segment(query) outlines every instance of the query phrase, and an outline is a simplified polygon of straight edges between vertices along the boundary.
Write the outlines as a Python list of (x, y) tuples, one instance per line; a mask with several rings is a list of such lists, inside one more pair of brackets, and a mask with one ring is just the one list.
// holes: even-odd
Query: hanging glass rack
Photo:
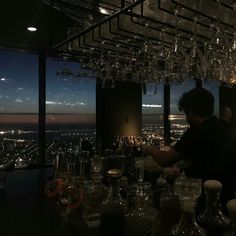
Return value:
[(171, 81), (183, 81), (188, 78), (192, 77), (204, 80), (213, 79), (231, 84), (236, 82), (236, 2), (231, 0), (209, 0), (205, 1), (201, 0), (138, 0), (131, 3), (120, 4), (121, 9), (103, 19), (59, 44), (53, 47), (58, 57), (69, 57), (75, 60), (81, 60), (91, 68), (97, 71), (97, 77), (107, 77), (119, 80), (130, 80), (136, 82), (165, 81), (167, 77)]

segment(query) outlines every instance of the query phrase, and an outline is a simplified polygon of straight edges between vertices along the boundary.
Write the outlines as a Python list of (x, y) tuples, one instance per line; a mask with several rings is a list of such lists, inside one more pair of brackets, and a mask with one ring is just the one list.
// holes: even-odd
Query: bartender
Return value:
[(221, 180), (222, 171), (220, 169), (220, 163), (222, 160), (222, 155), (224, 155), (226, 151), (225, 149), (227, 145), (229, 137), (229, 132), (221, 122), (213, 115), (214, 109), (214, 98), (211, 92), (203, 88), (194, 88), (188, 92), (184, 93), (178, 102), (179, 110), (185, 112), (186, 120), (190, 126), (176, 143), (176, 144), (167, 151), (164, 152), (153, 146), (143, 145), (142, 150), (147, 154), (151, 155), (155, 162), (163, 167), (170, 166), (174, 164), (178, 164), (179, 168), (185, 170), (187, 176), (191, 177), (200, 178), (204, 180), (209, 179), (217, 179)]

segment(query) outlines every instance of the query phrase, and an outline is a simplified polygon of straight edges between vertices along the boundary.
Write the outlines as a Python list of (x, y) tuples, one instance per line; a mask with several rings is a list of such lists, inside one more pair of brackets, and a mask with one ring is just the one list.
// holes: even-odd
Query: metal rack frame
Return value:
[[(68, 58), (89, 60), (92, 52), (92, 58), (100, 58), (101, 55), (108, 58), (112, 61), (119, 60), (125, 63), (131, 59), (133, 53), (138, 52), (147, 40), (151, 41), (155, 53), (160, 47), (169, 48), (173, 47), (175, 40), (181, 40), (184, 48), (188, 51), (191, 47), (191, 39), (195, 38), (196, 42), (200, 48), (211, 40), (212, 35), (212, 31), (220, 30), (229, 40), (233, 40), (235, 36), (236, 22), (236, 18), (234, 14), (236, 11), (234, 7), (227, 3), (219, 0), (206, 0), (214, 10), (208, 14), (199, 7), (196, 7), (196, 0), (192, 0), (195, 4), (192, 5), (185, 0), (157, 0), (157, 4), (154, 7), (156, 12), (152, 11), (156, 14), (149, 15), (150, 9), (147, 10), (147, 0), (138, 0), (132, 3), (125, 1), (120, 1), (120, 10), (70, 38), (53, 47), (56, 57), (66, 57)], [(226, 17), (217, 18), (219, 7), (226, 12)], [(227, 17), (232, 21), (227, 21)], [(148, 23), (148, 30), (146, 27)]]

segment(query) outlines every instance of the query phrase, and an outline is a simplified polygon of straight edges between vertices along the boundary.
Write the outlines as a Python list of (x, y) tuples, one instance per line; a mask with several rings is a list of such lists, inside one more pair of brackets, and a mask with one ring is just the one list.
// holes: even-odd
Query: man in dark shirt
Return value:
[(207, 179), (220, 179), (222, 174), (220, 170), (220, 163), (222, 160), (221, 156), (225, 153), (225, 149), (229, 135), (228, 132), (217, 118), (213, 116), (214, 106), (214, 97), (210, 92), (202, 88), (196, 88), (186, 93), (183, 94), (179, 101), (179, 109), (185, 113), (186, 119), (190, 126), (175, 145), (174, 147), (167, 152), (163, 152), (156, 148), (151, 146), (144, 146), (143, 151), (149, 153), (158, 164), (162, 166), (167, 166), (176, 163), (180, 161), (187, 164), (183, 165), (186, 172), (187, 176), (201, 178), (203, 181)]

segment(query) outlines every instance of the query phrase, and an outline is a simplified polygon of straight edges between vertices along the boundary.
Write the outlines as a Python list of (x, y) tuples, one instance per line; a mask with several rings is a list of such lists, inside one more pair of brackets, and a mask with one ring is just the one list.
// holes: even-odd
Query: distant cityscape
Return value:
[[(0, 134), (1, 149), (0, 154), (0, 166), (8, 165), (13, 162), (16, 168), (21, 168), (30, 165), (36, 165), (39, 161), (37, 142), (38, 133), (36, 124), (24, 123), (14, 123), (8, 124), (6, 123), (1, 125)], [(65, 152), (69, 150), (79, 151), (81, 140), (88, 140), (95, 149), (96, 145), (96, 123), (86, 123), (58, 124), (48, 123), (46, 127), (46, 146), (47, 162), (51, 162), (54, 157), (53, 156), (59, 149)], [(147, 143), (155, 145), (157, 144), (163, 145), (164, 134), (163, 115), (155, 114), (153, 115), (143, 115), (142, 134), (141, 138)], [(171, 129), (171, 140), (176, 141), (180, 138), (181, 134), (186, 130), (188, 126), (183, 115), (170, 115)]]

